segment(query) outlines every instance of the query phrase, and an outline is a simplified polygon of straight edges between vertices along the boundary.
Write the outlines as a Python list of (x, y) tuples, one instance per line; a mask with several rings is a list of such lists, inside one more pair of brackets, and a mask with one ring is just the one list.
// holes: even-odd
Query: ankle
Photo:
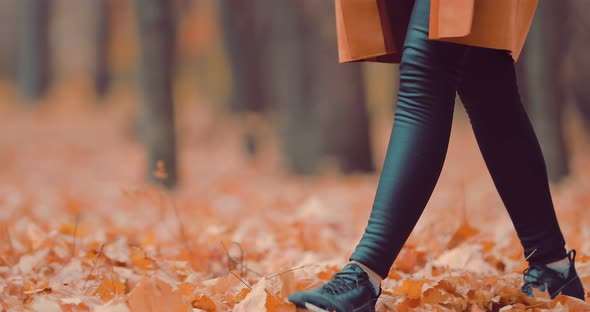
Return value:
[(546, 264), (547, 267), (562, 274), (565, 277), (567, 277), (570, 267), (570, 262), (569, 258), (566, 257), (566, 258), (556, 261)]
[(381, 276), (365, 265), (355, 260), (352, 260), (351, 263), (354, 263), (358, 265), (366, 272), (374, 286), (376, 287), (376, 291), (378, 292), (378, 288), (379, 288), (383, 279)]
[(545, 264), (548, 266), (568, 266), (569, 264), (569, 258), (566, 257), (560, 260)]

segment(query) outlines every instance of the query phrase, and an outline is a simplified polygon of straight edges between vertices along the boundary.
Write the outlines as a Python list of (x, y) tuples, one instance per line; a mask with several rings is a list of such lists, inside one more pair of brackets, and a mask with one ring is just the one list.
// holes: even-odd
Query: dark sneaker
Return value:
[(353, 263), (347, 265), (328, 282), (320, 287), (305, 291), (295, 292), (288, 297), (288, 300), (293, 303), (298, 307), (307, 309), (311, 311), (362, 312), (366, 311), (374, 312), (377, 299), (382, 291), (379, 286), (379, 293), (377, 293), (367, 274), (361, 267)]
[(528, 268), (524, 271), (522, 291), (524, 293), (530, 297), (534, 297), (533, 291), (533, 287), (543, 291), (547, 290), (552, 299), (556, 297), (559, 293), (569, 296), (584, 300), (584, 288), (578, 275), (575, 268), (575, 261), (576, 251), (572, 249), (567, 254), (570, 264), (569, 270), (566, 275), (563, 274), (544, 265), (531, 263)]

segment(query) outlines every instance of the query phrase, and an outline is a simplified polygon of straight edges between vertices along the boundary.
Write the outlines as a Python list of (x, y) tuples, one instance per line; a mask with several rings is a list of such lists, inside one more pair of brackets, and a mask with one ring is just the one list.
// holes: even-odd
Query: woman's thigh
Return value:
[(469, 47), (458, 44), (432, 40), (428, 39), (430, 9), (430, 0), (416, 0), (409, 23), (400, 65), (400, 87), (397, 108), (416, 114), (412, 118), (421, 117), (427, 121), (437, 117), (436, 115), (440, 110), (449, 111), (454, 103), (462, 61)]

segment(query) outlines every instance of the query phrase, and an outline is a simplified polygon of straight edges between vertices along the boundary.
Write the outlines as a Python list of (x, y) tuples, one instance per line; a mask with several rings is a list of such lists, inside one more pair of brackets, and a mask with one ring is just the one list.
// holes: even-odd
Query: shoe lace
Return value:
[(364, 280), (362, 279), (367, 278), (366, 275), (360, 274), (361, 275), (353, 274), (346, 272), (339, 272), (327, 283), (323, 287), (325, 291), (333, 295), (337, 295), (351, 290), (355, 288), (355, 287), (359, 287), (359, 280)]
[(544, 291), (547, 286), (546, 281), (542, 279), (543, 274), (545, 269), (537, 265), (533, 265), (523, 271), (523, 283), (522, 290), (526, 292), (532, 292), (531, 287), (537, 288)]

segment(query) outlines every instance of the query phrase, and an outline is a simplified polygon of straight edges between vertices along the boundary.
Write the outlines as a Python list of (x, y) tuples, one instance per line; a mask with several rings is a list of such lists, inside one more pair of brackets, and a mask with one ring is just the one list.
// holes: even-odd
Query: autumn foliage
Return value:
[[(316, 286), (327, 280), (344, 265), (365, 227), (378, 176), (344, 176), (331, 172), (308, 178), (291, 177), (281, 171), (277, 145), (272, 134), (264, 138), (260, 154), (251, 160), (242, 156), (238, 124), (209, 112), (185, 106), (179, 115), (181, 188), (173, 193), (143, 184), (143, 153), (130, 128), (130, 115), (126, 109), (85, 112), (16, 112), (8, 110), (2, 113), (0, 144), (0, 307), (6, 311), (86, 311), (115, 312), (138, 311), (295, 311), (295, 307), (284, 300), (291, 292)], [(590, 311), (590, 304), (562, 296), (550, 301), (544, 293), (534, 300), (520, 293), (521, 273), (526, 267), (521, 248), (508, 217), (494, 189), (465, 119), (457, 118), (447, 162), (433, 198), (383, 284), (384, 292), (377, 305), (378, 311)], [(578, 134), (574, 162), (575, 175), (553, 190), (557, 211), (569, 248), (578, 249), (577, 268), (587, 288), (590, 284), (590, 209), (588, 143)], [(377, 154), (382, 154), (389, 126), (375, 128)]]

